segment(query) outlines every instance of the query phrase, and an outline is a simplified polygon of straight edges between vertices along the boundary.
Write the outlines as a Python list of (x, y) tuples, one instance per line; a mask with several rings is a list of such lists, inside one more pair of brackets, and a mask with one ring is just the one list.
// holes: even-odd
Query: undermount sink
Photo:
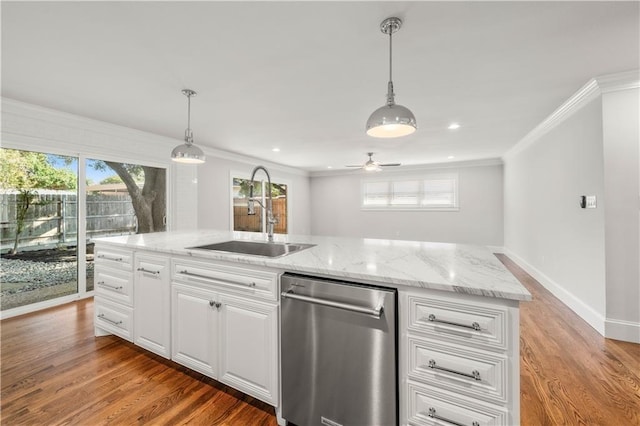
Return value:
[(272, 258), (284, 256), (315, 246), (314, 244), (288, 243), (266, 242), (259, 242), (239, 240), (233, 240), (224, 242), (191, 247), (187, 249), (193, 249), (228, 252), (242, 254), (268, 257)]

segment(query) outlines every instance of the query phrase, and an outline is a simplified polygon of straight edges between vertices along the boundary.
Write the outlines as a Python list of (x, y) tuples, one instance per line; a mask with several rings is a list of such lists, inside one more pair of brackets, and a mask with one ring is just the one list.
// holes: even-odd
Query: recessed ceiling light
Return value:
[(280, 152), (280, 148), (273, 148), (272, 151), (275, 152)]
[(455, 157), (451, 155), (451, 156), (446, 157), (449, 159), (454, 159)]
[(455, 130), (460, 128), (460, 125), (461, 124), (453, 122), (455, 123), (451, 123), (448, 127), (449, 130)]
[(327, 169), (332, 169), (332, 166), (327, 166)]

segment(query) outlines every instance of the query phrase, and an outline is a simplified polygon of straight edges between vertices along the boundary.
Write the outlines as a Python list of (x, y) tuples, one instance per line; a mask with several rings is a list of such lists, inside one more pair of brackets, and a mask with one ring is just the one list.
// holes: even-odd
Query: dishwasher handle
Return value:
[(330, 300), (295, 294), (290, 291), (286, 292), (281, 292), (281, 297), (321, 305), (345, 310), (365, 314), (371, 315), (379, 320), (383, 312), (383, 307), (381, 303), (377, 308), (364, 307)]

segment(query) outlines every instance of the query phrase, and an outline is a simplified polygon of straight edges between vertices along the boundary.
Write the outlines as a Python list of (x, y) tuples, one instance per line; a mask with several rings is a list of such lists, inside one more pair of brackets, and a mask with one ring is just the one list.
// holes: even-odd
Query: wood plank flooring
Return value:
[[(112, 336), (94, 338), (93, 333), (93, 301), (85, 300), (32, 314), (1, 321), (1, 388), (0, 421), (2, 425), (176, 425), (180, 424), (241, 426), (254, 425), (277, 425), (273, 408), (248, 396)], [(521, 421), (523, 426), (552, 425), (640, 425), (640, 345), (605, 339), (572, 312), (505, 256), (498, 256), (534, 296), (534, 302), (521, 303)]]
[(608, 425), (615, 426), (640, 425), (640, 345), (604, 338), (507, 257), (503, 255), (496, 255), (531, 293), (534, 301), (521, 303), (520, 321), (521, 393), (521, 422), (522, 426), (555, 425)]
[(0, 420), (2, 425), (132, 425), (136, 424), (155, 425), (256, 425), (273, 426), (277, 424), (273, 408), (244, 394), (113, 336), (95, 338), (93, 327), (93, 301), (89, 299), (33, 314), (3, 320), (1, 324), (1, 405)]

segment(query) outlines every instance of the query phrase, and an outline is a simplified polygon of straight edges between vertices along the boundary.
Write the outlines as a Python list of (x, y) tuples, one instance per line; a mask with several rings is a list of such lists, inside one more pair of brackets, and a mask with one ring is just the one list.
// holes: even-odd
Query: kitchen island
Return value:
[(96, 335), (115, 334), (269, 403), (279, 412), (279, 370), (287, 366), (279, 366), (279, 278), (287, 272), (394, 288), (398, 290), (399, 380), (400, 424), (430, 425), (448, 421), (466, 424), (519, 424), (519, 301), (531, 300), (530, 294), (486, 247), (454, 244), (333, 237), (276, 235), (276, 242), (305, 243), (314, 246), (284, 257), (270, 258), (188, 248), (231, 240), (266, 241), (263, 234), (208, 230), (109, 237), (96, 240)]

